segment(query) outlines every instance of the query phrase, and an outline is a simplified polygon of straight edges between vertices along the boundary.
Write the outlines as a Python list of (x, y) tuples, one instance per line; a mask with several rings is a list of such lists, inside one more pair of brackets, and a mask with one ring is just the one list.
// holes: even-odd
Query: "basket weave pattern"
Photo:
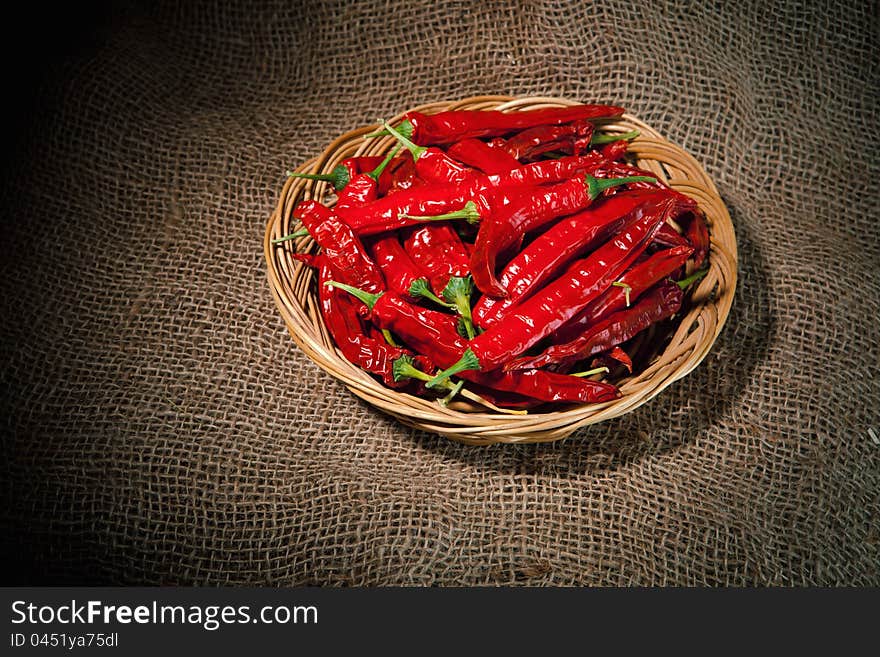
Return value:
[[(712, 181), (693, 157), (662, 138), (657, 132), (634, 117), (627, 115), (602, 125), (604, 131), (625, 132), (638, 128), (640, 135), (628, 148), (639, 167), (649, 170), (675, 189), (695, 199), (707, 217), (711, 239), (708, 274), (693, 288), (688, 312), (679, 318), (679, 323), (666, 348), (647, 367), (619, 383), (621, 398), (600, 404), (573, 405), (562, 410), (514, 416), (488, 411), (482, 407), (461, 403), (446, 406), (390, 389), (344, 359), (337, 351), (322, 321), (315, 287), (316, 277), (312, 269), (289, 257), (292, 251), (316, 251), (316, 244), (308, 237), (275, 246), (270, 241), (294, 231), (299, 225), (292, 212), (300, 201), (312, 198), (329, 204), (333, 190), (329, 183), (289, 178), (283, 188), (276, 208), (269, 220), (264, 239), (270, 289), (282, 316), (297, 345), (321, 368), (344, 383), (354, 394), (404, 423), (469, 444), (482, 445), (501, 442), (546, 442), (564, 438), (583, 426), (617, 417), (649, 401), (669, 385), (689, 373), (706, 356), (720, 332), (731, 307), (736, 284), (737, 260), (736, 241), (730, 216)], [(307, 173), (329, 172), (346, 157), (385, 154), (394, 143), (393, 138), (363, 139), (377, 126), (366, 126), (338, 137), (315, 159), (303, 164), (297, 171)], [(514, 99), (494, 96), (431, 104), (413, 108), (426, 113), (455, 109), (496, 109), (513, 111), (575, 104), (563, 99), (534, 97)]]

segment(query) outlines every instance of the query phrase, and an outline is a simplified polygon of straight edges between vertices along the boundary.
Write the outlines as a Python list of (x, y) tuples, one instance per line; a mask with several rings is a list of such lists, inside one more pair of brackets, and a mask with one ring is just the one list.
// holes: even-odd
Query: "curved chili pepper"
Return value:
[(517, 160), (532, 160), (545, 153), (553, 151), (559, 151), (574, 155), (579, 155), (588, 150), (594, 129), (593, 124), (585, 119), (561, 125), (542, 125), (522, 131), (504, 141), (500, 146), (504, 151)]
[(401, 295), (413, 299), (423, 297), (445, 306), (449, 305), (433, 293), (429, 287), (429, 282), (401, 244), (396, 234), (387, 234), (375, 239), (368, 247), (373, 258), (383, 275), (388, 288)]
[(359, 206), (374, 200), (379, 196), (380, 185), (389, 186), (390, 182), (383, 182), (383, 177), (388, 180), (390, 176), (384, 175), (389, 165), (401, 148), (397, 146), (387, 154), (374, 169), (353, 176), (345, 188), (338, 192), (336, 206), (337, 210), (341, 208)]
[(409, 230), (403, 241), (403, 247), (407, 253), (427, 277), (433, 290), (439, 295), (453, 277), (466, 277), (469, 273), (469, 257), (464, 245), (455, 230), (446, 223), (430, 223)]
[(471, 137), (494, 137), (542, 125), (557, 125), (579, 120), (588, 120), (620, 117), (625, 110), (621, 107), (605, 105), (578, 105), (562, 108), (549, 108), (516, 112), (457, 110), (453, 110), (430, 115), (415, 111), (406, 113), (403, 121), (396, 129), (418, 145), (432, 145), (447, 144)]
[(537, 356), (516, 359), (507, 363), (502, 367), (506, 371), (543, 367), (553, 363), (582, 360), (627, 341), (652, 324), (667, 319), (680, 309), (683, 299), (682, 289), (675, 283), (668, 281), (658, 285), (642, 296), (635, 305), (616, 312), (591, 327), (588, 331), (569, 343), (553, 345)]
[(693, 260), (695, 269), (701, 267), (707, 256), (710, 248), (710, 239), (705, 216), (702, 211), (696, 209), (691, 213), (691, 217), (685, 229), (685, 236), (694, 248)]
[(491, 147), (481, 140), (474, 138), (468, 138), (454, 143), (447, 149), (447, 154), (451, 157), (486, 174), (500, 174), (521, 166), (519, 161), (502, 149)]
[[(410, 351), (397, 347), (367, 335), (359, 311), (359, 304), (347, 294), (324, 284), (338, 274), (329, 258), (322, 254), (314, 257), (310, 264), (319, 268), (319, 298), (322, 316), (329, 333), (345, 358), (353, 364), (381, 378), (383, 383), (393, 388), (403, 388), (407, 383), (395, 380), (393, 373), (393, 362), (404, 355), (413, 355)], [(420, 361), (426, 366), (431, 367), (429, 359), (421, 357)]]
[(599, 297), (585, 307), (554, 333), (553, 341), (557, 343), (568, 343), (581, 335), (593, 324), (609, 315), (630, 305), (649, 289), (680, 268), (694, 252), (688, 244), (655, 252), (642, 261), (636, 263)]
[(399, 141), (401, 145), (409, 150), (415, 163), (416, 176), (429, 183), (448, 183), (459, 184), (465, 182), (478, 173), (472, 168), (464, 165), (452, 158), (439, 148), (433, 147), (418, 146), (397, 131), (385, 122), (384, 127)]
[[(412, 348), (439, 366), (454, 361), (469, 344), (456, 333), (454, 317), (443, 313), (418, 307), (391, 293), (369, 294), (341, 283), (339, 287), (354, 295), (366, 304), (370, 311), (370, 320), (378, 326), (393, 332)], [(619, 394), (615, 386), (605, 383), (580, 379), (571, 376), (535, 370), (507, 373), (499, 371), (493, 372), (462, 372), (461, 378), (495, 389), (524, 395), (543, 401), (551, 402), (558, 401), (594, 403), (618, 398)]]
[(360, 241), (349, 226), (339, 219), (335, 213), (322, 204), (312, 200), (307, 200), (298, 204), (295, 213), (320, 247), (334, 268), (344, 273), (343, 281), (371, 291), (377, 291), (385, 288), (381, 272), (366, 252)]
[[(608, 162), (605, 156), (596, 150), (582, 156), (570, 156), (528, 164), (503, 174), (481, 174), (474, 172), (466, 181), (459, 184), (434, 184), (419, 186), (385, 196), (357, 208), (338, 208), (339, 216), (359, 235), (371, 235), (416, 224), (432, 218), (458, 212), (453, 218), (463, 218), (473, 222), (489, 214), (493, 208), (503, 206), (523, 188), (565, 180), (580, 174), (589, 174)], [(477, 207), (469, 213), (465, 207), (469, 201)]]
[(561, 276), (548, 284), (540, 291), (523, 302), (504, 322), (497, 324), (468, 342), (468, 347), (457, 362), (436, 376), (426, 387), (432, 387), (449, 376), (467, 370), (492, 370), (515, 358), (543, 338), (551, 334), (610, 286), (644, 250), (674, 205), (673, 199), (666, 198), (657, 204), (643, 206), (630, 217), (618, 233), (584, 259), (577, 261)]
[(349, 183), (352, 178), (356, 175), (370, 171), (379, 165), (383, 161), (383, 156), (359, 156), (344, 159), (327, 174), (309, 174), (290, 172), (287, 174), (292, 177), (323, 181), (330, 182), (337, 191), (344, 189)]
[(487, 328), (504, 317), (519, 302), (539, 290), (543, 283), (553, 278), (575, 257), (608, 238), (612, 232), (616, 232), (625, 221), (627, 216), (641, 204), (656, 204), (663, 198), (664, 191), (630, 191), (618, 194), (591, 208), (561, 220), (535, 239), (523, 250), (510, 260), (499, 277), (499, 282), (508, 292), (507, 297), (500, 299), (485, 295), (478, 301), (473, 310), (474, 321), (479, 327)]
[(495, 276), (495, 265), (499, 254), (529, 232), (559, 217), (567, 215), (585, 208), (605, 190), (611, 187), (650, 179), (642, 177), (611, 179), (598, 179), (588, 176), (574, 179), (542, 188), (536, 188), (513, 199), (511, 203), (481, 222), (470, 264), (471, 271), (475, 284), (484, 294), (505, 298), (509, 293)]

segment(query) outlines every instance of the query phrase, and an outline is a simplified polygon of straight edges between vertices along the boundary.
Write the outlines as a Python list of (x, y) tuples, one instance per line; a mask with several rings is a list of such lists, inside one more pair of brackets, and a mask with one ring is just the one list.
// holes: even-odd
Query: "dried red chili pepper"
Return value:
[(349, 284), (375, 292), (384, 288), (384, 283), (382, 274), (350, 227), (340, 220), (336, 214), (324, 205), (312, 200), (300, 202), (294, 213), (302, 222), (334, 267), (345, 274), (343, 280)]
[[(397, 347), (367, 335), (359, 311), (359, 304), (343, 291), (324, 285), (339, 274), (329, 258), (322, 254), (312, 258), (309, 263), (319, 269), (319, 297), (322, 316), (329, 333), (345, 358), (353, 364), (381, 378), (384, 384), (394, 388), (404, 387), (407, 383), (396, 380), (393, 374), (393, 362), (404, 355), (414, 355), (410, 351)], [(417, 357), (424, 367), (432, 367), (428, 358)]]
[(441, 149), (433, 147), (418, 146), (397, 131), (385, 122), (385, 128), (410, 152), (415, 163), (415, 170), (417, 176), (428, 183), (446, 183), (459, 184), (464, 183), (479, 173), (472, 168), (466, 166), (449, 156)]
[(432, 288), (437, 294), (441, 293), (452, 277), (465, 277), (469, 275), (469, 258), (466, 248), (455, 230), (446, 223), (430, 223), (408, 229), (403, 240), (404, 249), (428, 278)]
[[(625, 108), (606, 105), (576, 105), (562, 108), (549, 108), (516, 112), (457, 110), (448, 111), (430, 115), (415, 111), (406, 113), (403, 122), (397, 126), (397, 130), (417, 144), (422, 145), (436, 145), (449, 144), (469, 137), (494, 137), (542, 125), (557, 125), (579, 120), (589, 120), (620, 117), (623, 113)], [(373, 134), (377, 136), (386, 133), (381, 131)]]
[(560, 125), (542, 125), (522, 131), (504, 141), (500, 146), (503, 150), (516, 160), (532, 160), (545, 153), (553, 151), (559, 151), (573, 155), (579, 155), (588, 150), (593, 135), (594, 127), (592, 123), (586, 120), (582, 120)]
[(632, 338), (650, 325), (670, 317), (680, 309), (683, 298), (682, 289), (675, 283), (668, 281), (659, 284), (646, 293), (632, 306), (616, 312), (592, 326), (587, 331), (571, 342), (553, 345), (537, 356), (520, 358), (508, 362), (502, 367), (506, 371), (539, 368), (555, 363), (574, 362), (607, 350)]
[(469, 341), (468, 347), (457, 362), (436, 376), (427, 386), (432, 387), (449, 376), (467, 370), (491, 371), (516, 357), (543, 338), (551, 334), (610, 286), (644, 250), (656, 231), (675, 205), (673, 199), (664, 199), (655, 206), (644, 206), (630, 217), (618, 233), (584, 259), (577, 261), (561, 276), (521, 304), (516, 312), (509, 315), (505, 322), (496, 325)]
[(447, 150), (448, 155), (462, 163), (486, 174), (497, 174), (504, 173), (520, 166), (520, 162), (502, 149), (493, 148), (477, 138), (469, 138), (454, 143)]
[(589, 174), (609, 161), (601, 152), (593, 151), (583, 156), (573, 156), (527, 164), (504, 174), (480, 174), (476, 172), (461, 184), (433, 184), (420, 186), (379, 198), (355, 209), (342, 207), (338, 211), (341, 217), (359, 235), (370, 235), (397, 229), (433, 219), (442, 220), (461, 218), (473, 223), (490, 213), (493, 208), (505, 205), (511, 197), (519, 195), (523, 188), (565, 180), (580, 174)]
[(288, 176), (299, 178), (330, 182), (337, 191), (344, 189), (349, 183), (352, 178), (356, 175), (370, 171), (379, 165), (383, 161), (383, 156), (359, 156), (345, 159), (327, 174), (306, 174), (302, 173), (288, 172)]
[[(383, 178), (385, 171), (401, 148), (395, 147), (385, 156), (375, 168), (367, 172), (360, 173), (352, 177), (349, 182), (337, 195), (336, 209), (359, 206), (374, 200), (379, 196), (380, 182)], [(386, 186), (391, 184), (387, 182)]]
[(525, 235), (552, 220), (578, 211), (590, 205), (603, 191), (612, 187), (650, 179), (641, 177), (612, 179), (597, 179), (589, 175), (582, 178), (576, 178), (542, 188), (530, 190), (513, 198), (507, 206), (491, 214), (481, 223), (470, 262), (471, 272), (476, 285), (484, 294), (505, 298), (509, 293), (495, 276), (495, 268), (498, 255)]
[[(456, 333), (455, 318), (447, 314), (414, 306), (398, 296), (389, 293), (371, 294), (344, 284), (337, 285), (360, 299), (370, 309), (370, 318), (377, 326), (392, 331), (413, 349), (439, 365), (453, 362), (469, 344)], [(594, 403), (618, 398), (619, 393), (614, 385), (549, 372), (525, 370), (510, 373), (500, 372), (462, 372), (461, 378), (498, 390), (520, 394), (543, 401), (551, 402), (558, 401)]]
[(593, 246), (604, 241), (624, 223), (628, 215), (641, 204), (655, 204), (663, 197), (664, 191), (630, 191), (618, 194), (586, 210), (561, 220), (536, 238), (507, 264), (499, 278), (499, 282), (508, 292), (508, 296), (502, 299), (484, 295), (473, 308), (474, 324), (487, 328), (504, 317), (519, 302), (539, 290), (543, 283), (553, 278), (573, 259)]
[(369, 251), (382, 273), (388, 288), (396, 293), (411, 299), (426, 298), (444, 306), (450, 305), (432, 292), (428, 280), (401, 244), (396, 234), (390, 233), (377, 237), (368, 247)]
[(623, 273), (617, 281), (596, 299), (585, 307), (554, 333), (553, 340), (558, 343), (565, 343), (575, 339), (586, 331), (592, 325), (613, 313), (630, 305), (649, 289), (680, 268), (694, 252), (688, 244), (655, 252)]
[(695, 269), (701, 267), (707, 257), (710, 247), (710, 239), (705, 216), (702, 211), (695, 209), (691, 214), (690, 219), (685, 228), (685, 235), (687, 239), (694, 248), (693, 260)]

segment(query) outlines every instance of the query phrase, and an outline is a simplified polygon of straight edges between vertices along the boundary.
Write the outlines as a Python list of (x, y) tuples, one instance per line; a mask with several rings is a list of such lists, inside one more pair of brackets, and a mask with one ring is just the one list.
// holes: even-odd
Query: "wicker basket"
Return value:
[[(444, 408), (438, 403), (389, 389), (339, 355), (321, 319), (316, 292), (316, 277), (312, 269), (290, 258), (291, 251), (315, 251), (315, 245), (309, 237), (273, 246), (271, 240), (289, 233), (298, 227), (291, 213), (301, 200), (312, 198), (328, 202), (334, 190), (327, 183), (290, 178), (285, 183), (278, 204), (267, 225), (264, 246), (271, 291), (289, 331), (300, 348), (323, 369), (344, 383), (354, 394), (406, 424), (475, 446), (503, 442), (546, 442), (565, 438), (580, 427), (620, 416), (651, 400), (670, 384), (689, 373), (708, 354), (728, 315), (735, 289), (737, 270), (736, 242), (731, 219), (711, 180), (694, 158), (667, 141), (642, 122), (625, 114), (621, 119), (603, 124), (603, 130), (624, 132), (637, 128), (642, 133), (630, 146), (639, 166), (651, 171), (679, 191), (695, 199), (706, 214), (711, 236), (710, 270), (691, 293), (689, 311), (681, 317), (665, 348), (643, 369), (618, 383), (622, 396), (615, 401), (589, 405), (573, 405), (557, 411), (510, 415), (459, 402)], [(318, 158), (305, 163), (298, 171), (314, 173), (331, 171), (342, 159), (356, 155), (378, 155), (386, 153), (394, 143), (392, 138), (362, 139), (377, 126), (367, 126), (337, 137)], [(429, 104), (414, 109), (427, 113), (453, 109), (485, 109), (516, 110), (575, 104), (564, 99), (531, 97), (515, 99), (493, 96)]]

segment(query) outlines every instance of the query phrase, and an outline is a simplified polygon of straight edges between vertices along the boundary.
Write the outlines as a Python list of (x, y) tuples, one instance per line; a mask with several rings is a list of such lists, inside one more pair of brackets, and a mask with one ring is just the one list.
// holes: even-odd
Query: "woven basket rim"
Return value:
[[(690, 373), (708, 354), (722, 329), (729, 314), (735, 292), (737, 272), (737, 250), (733, 223), (713, 181), (694, 157), (667, 140), (647, 123), (628, 113), (615, 120), (601, 123), (604, 130), (624, 132), (637, 127), (641, 133), (629, 150), (637, 156), (637, 164), (662, 177), (670, 186), (695, 199), (707, 217), (710, 227), (709, 273), (692, 289), (690, 310), (681, 319), (668, 347), (643, 371), (621, 382), (622, 397), (609, 403), (573, 405), (560, 410), (513, 415), (487, 410), (461, 410), (460, 406), (449, 407), (388, 388), (343, 358), (333, 345), (319, 313), (309, 268), (288, 256), (292, 251), (315, 247), (309, 237), (277, 246), (271, 240), (293, 231), (292, 210), (302, 198), (323, 198), (328, 184), (289, 177), (284, 183), (275, 208), (266, 225), (264, 247), (270, 293), (295, 343), (320, 368), (343, 383), (357, 397), (406, 424), (471, 445), (544, 442), (563, 439), (581, 427), (621, 416), (649, 402), (671, 384)], [(393, 138), (362, 139), (379, 126), (370, 124), (342, 134), (328, 144), (321, 154), (296, 167), (298, 172), (329, 171), (347, 156), (383, 153), (392, 147)], [(475, 96), (454, 101), (432, 102), (408, 109), (430, 113), (451, 109), (499, 109), (506, 111), (578, 104), (565, 98), (543, 97)], [(389, 121), (399, 121), (405, 112), (401, 112)]]

